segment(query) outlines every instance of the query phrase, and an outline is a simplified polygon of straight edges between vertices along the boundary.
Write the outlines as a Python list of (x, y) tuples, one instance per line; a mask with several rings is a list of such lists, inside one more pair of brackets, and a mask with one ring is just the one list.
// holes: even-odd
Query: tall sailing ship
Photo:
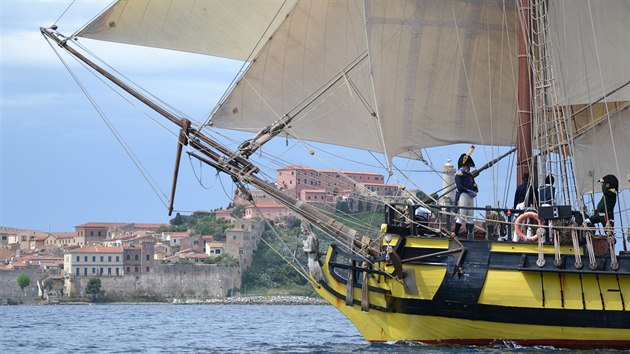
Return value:
[[(70, 37), (59, 33), (56, 25), (40, 29), (45, 38), (151, 108), (179, 129), (175, 174), (169, 208), (171, 213), (181, 152), (231, 177), (246, 199), (251, 188), (260, 189), (302, 218), (310, 280), (316, 292), (347, 316), (369, 342), (405, 340), (432, 343), (487, 344), (508, 342), (526, 345), (630, 348), (630, 255), (628, 251), (628, 190), (630, 179), (630, 2), (621, 0), (594, 1), (580, 0), (401, 0), (385, 1), (351, 0), (179, 1), (119, 0)], [(516, 173), (515, 183), (529, 173), (533, 201), (527, 210), (503, 202), (503, 207), (486, 209), (506, 216), (505, 221), (476, 216), (476, 220), (502, 229), (507, 226), (514, 239), (498, 239), (490, 229), (480, 240), (453, 234), (451, 222), (467, 209), (452, 207), (452, 185), (433, 193), (417, 194), (403, 188), (398, 198), (380, 196), (356, 182), (354, 195), (384, 210), (383, 226), (369, 235), (337, 221), (327, 208), (300, 200), (264, 178), (265, 145), (272, 140), (290, 140), (304, 145), (311, 156), (329, 144), (364, 150), (387, 175), (402, 183), (418, 179), (399, 164), (427, 160), (426, 153), (437, 147), (474, 143), (491, 155), (487, 165), (472, 172), (480, 181), (499, 167)], [(243, 67), (209, 116), (194, 121), (146, 96), (127, 79), (107, 71), (79, 42), (79, 37), (242, 60)], [(599, 225), (585, 223), (601, 193), (597, 179), (609, 175), (608, 191), (614, 189), (614, 221)], [(555, 176), (555, 198), (542, 204), (537, 189), (548, 175)], [(253, 136), (232, 147), (220, 141), (229, 130), (251, 132)], [(336, 241), (323, 253), (313, 228)], [(493, 146), (501, 146), (513, 163), (506, 168), (500, 161)], [(429, 210), (431, 218), (418, 220), (408, 210)], [(471, 151), (460, 157), (471, 160)]]

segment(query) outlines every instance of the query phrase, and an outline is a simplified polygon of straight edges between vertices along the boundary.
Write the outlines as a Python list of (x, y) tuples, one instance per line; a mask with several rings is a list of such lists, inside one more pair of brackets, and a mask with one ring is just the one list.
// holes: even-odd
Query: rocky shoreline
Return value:
[(304, 296), (248, 296), (246, 297), (236, 297), (216, 298), (198, 299), (194, 298), (190, 299), (174, 299), (170, 302), (173, 304), (223, 304), (246, 305), (262, 305), (260, 304), (269, 305), (322, 305), (329, 304), (324, 299)]

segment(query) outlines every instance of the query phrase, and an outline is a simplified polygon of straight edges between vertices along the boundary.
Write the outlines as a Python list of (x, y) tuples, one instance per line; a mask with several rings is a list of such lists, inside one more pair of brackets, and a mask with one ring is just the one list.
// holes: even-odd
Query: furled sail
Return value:
[(599, 190), (599, 186), (592, 182), (607, 174), (613, 174), (619, 177), (621, 188), (629, 188), (630, 168), (630, 146), (628, 140), (630, 136), (630, 58), (630, 1), (620, 0), (596, 1), (581, 1), (557, 0), (549, 2), (549, 27), (551, 55), (554, 72), (557, 77), (557, 104), (570, 107), (567, 113), (573, 115), (569, 126), (574, 130), (572, 134), (575, 138), (575, 176), (579, 192), (585, 193)]

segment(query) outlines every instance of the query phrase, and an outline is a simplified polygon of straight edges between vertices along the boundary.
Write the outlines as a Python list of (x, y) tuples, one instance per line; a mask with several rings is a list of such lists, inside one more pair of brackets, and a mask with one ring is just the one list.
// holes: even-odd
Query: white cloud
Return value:
[(5, 93), (2, 97), (2, 106), (7, 109), (11, 108), (15, 108), (39, 106), (50, 106), (59, 103), (63, 101), (62, 95), (55, 93), (44, 93), (24, 95), (8, 95)]

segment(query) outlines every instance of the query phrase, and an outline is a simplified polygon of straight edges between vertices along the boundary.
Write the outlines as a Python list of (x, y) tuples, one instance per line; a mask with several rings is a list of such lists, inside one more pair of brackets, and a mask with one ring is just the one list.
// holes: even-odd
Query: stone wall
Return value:
[[(156, 296), (168, 298), (215, 297), (226, 296), (231, 288), (241, 288), (241, 276), (239, 267), (232, 267), (213, 265), (194, 265), (160, 264), (154, 267), (155, 271), (136, 275), (127, 275), (115, 277), (101, 277), (101, 289), (108, 295), (131, 296)], [(74, 296), (85, 296), (85, 289), (91, 277), (72, 277), (65, 280), (65, 293)]]
[(38, 294), (37, 281), (43, 278), (43, 270), (36, 268), (25, 268), (27, 269), (13, 270), (4, 270), (0, 271), (0, 299), (13, 299), (18, 300), (22, 299), (22, 293), (20, 288), (17, 283), (17, 278), (20, 274), (24, 273), (28, 275), (30, 279), (30, 285), (24, 289), (25, 294), (23, 299), (26, 301), (31, 301), (38, 298)]

